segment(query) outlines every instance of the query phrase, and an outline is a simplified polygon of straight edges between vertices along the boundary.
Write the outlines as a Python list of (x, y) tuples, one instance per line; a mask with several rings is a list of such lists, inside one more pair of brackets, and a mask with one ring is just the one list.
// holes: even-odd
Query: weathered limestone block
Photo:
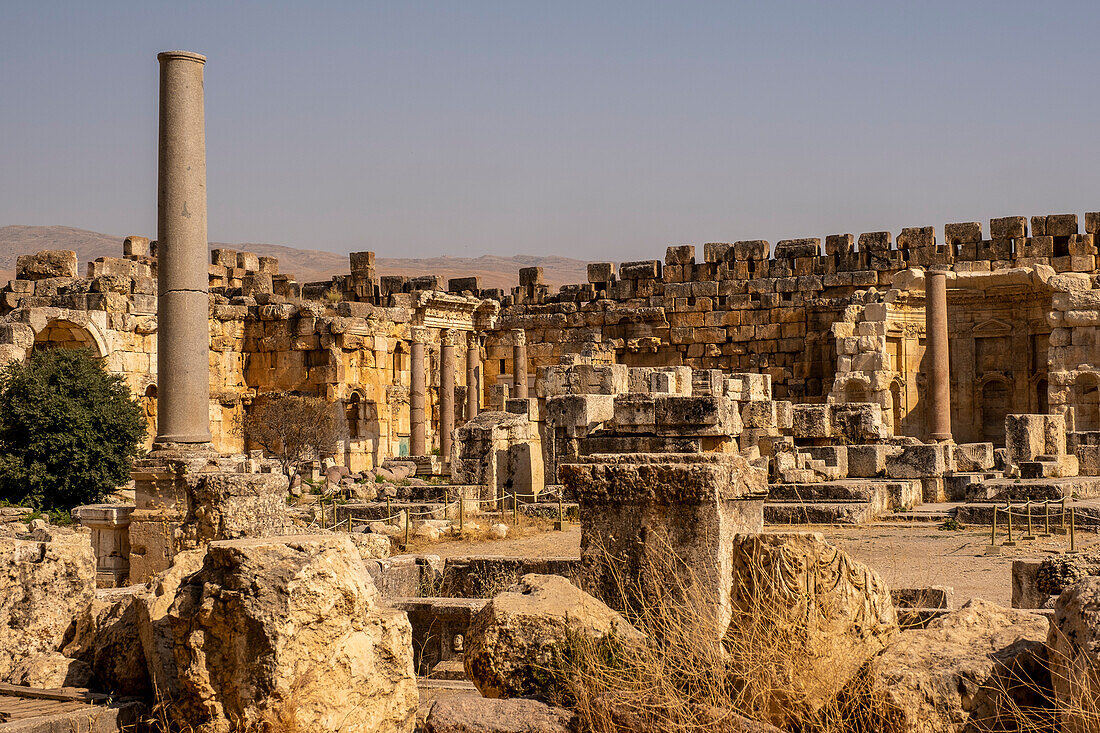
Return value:
[(615, 414), (615, 396), (600, 394), (572, 394), (552, 397), (546, 400), (546, 423), (555, 428), (562, 428), (569, 434), (578, 434), (583, 435), (600, 424), (612, 419)]
[(900, 446), (900, 450), (888, 454), (886, 460), (886, 475), (892, 478), (919, 478), (942, 477), (946, 469), (945, 448), (943, 444), (909, 444)]
[(981, 472), (990, 470), (994, 467), (993, 446), (991, 442), (979, 443), (958, 444), (953, 447), (954, 472)]
[(726, 381), (726, 394), (736, 400), (746, 402), (772, 400), (772, 394), (771, 374), (741, 373), (730, 374)]
[(125, 588), (98, 590), (93, 600), (77, 618), (63, 651), (66, 656), (80, 660), (88, 665), (90, 678), (87, 685), (93, 689), (121, 696), (148, 697), (152, 692), (148, 667), (141, 641), (138, 620), (138, 597), (146, 592), (144, 586), (133, 586)]
[(1047, 642), (1053, 688), (1063, 730), (1069, 733), (1083, 733), (1094, 730), (1100, 714), (1100, 577), (1090, 576), (1069, 587), (1059, 596), (1054, 608), (1054, 616), (1048, 632)]
[(825, 438), (832, 437), (833, 426), (830, 414), (829, 405), (821, 404), (797, 404), (792, 406), (792, 434), (797, 438)]
[(719, 396), (662, 396), (655, 397), (654, 406), (655, 425), (658, 435), (738, 436), (742, 429), (741, 419), (737, 409), (737, 403), (731, 399)]
[(87, 533), (57, 529), (52, 531), (50, 541), (35, 541), (0, 538), (0, 650), (0, 680), (14, 682), (12, 676), (18, 665), (35, 655), (57, 651), (62, 645), (66, 632), (81, 609), (91, 602), (95, 588), (96, 561)]
[(16, 277), (20, 280), (41, 280), (49, 278), (78, 278), (78, 263), (75, 251), (67, 250), (45, 250), (34, 254), (18, 255), (16, 265)]
[(1005, 416), (1006, 446), (1010, 461), (1015, 464), (1026, 461), (1035, 461), (1040, 455), (1053, 456), (1063, 456), (1066, 452), (1066, 430), (1064, 415), (1042, 414), (1038, 415), (1021, 414)]
[(485, 698), (528, 697), (545, 700), (558, 691), (552, 687), (553, 669), (569, 662), (569, 645), (578, 637), (596, 644), (604, 640), (629, 644), (641, 642), (645, 637), (617, 613), (560, 576), (528, 574), (508, 591), (499, 594), (474, 616), (467, 631), (464, 664), (468, 676)]
[(505, 494), (517, 494), (524, 497), (537, 497), (543, 490), (545, 485), (541, 443), (536, 423), (529, 421), (528, 416), (502, 412), (484, 412), (455, 431), (455, 438), (452, 451), (451, 470), (452, 481), (458, 484), (477, 484), (487, 488), (485, 500), (494, 500)]
[(38, 653), (24, 659), (10, 675), (12, 683), (29, 687), (54, 689), (64, 687), (87, 687), (92, 677), (91, 669), (85, 662), (65, 656), (58, 651)]
[(289, 525), (286, 509), (288, 481), (284, 474), (268, 473), (257, 474), (215, 472), (187, 476), (189, 490), (189, 510), (184, 527), (184, 546), (189, 548), (208, 541), (252, 537), (276, 536), (285, 532)]
[(530, 699), (496, 699), (467, 697), (441, 698), (433, 704), (424, 723), (426, 733), (532, 733), (569, 733), (574, 730), (574, 712)]
[(959, 609), (931, 622), (926, 629), (902, 633), (868, 668), (868, 703), (881, 719), (878, 729), (912, 733), (997, 730), (1032, 730), (1040, 727), (1013, 726), (1012, 713), (1015, 708), (1035, 711), (1035, 722), (1051, 716), (1046, 698), (1050, 688), (1049, 674), (1044, 671), (1046, 660), (1044, 645), (1048, 623), (1041, 615), (1003, 608), (976, 598)]
[(581, 524), (582, 587), (619, 610), (628, 608), (641, 597), (658, 598), (693, 591), (712, 599), (715, 629), (724, 629), (729, 619), (730, 547), (737, 532), (759, 532), (763, 526), (763, 500), (767, 494), (766, 471), (736, 454), (706, 454), (633, 454), (588, 456), (580, 463), (565, 464), (558, 469), (563, 485), (578, 499)]
[[(736, 648), (757, 634), (789, 634), (795, 650), (791, 655), (776, 655), (788, 661), (779, 663), (771, 672), (776, 706), (771, 712), (772, 722), (781, 726), (788, 712), (787, 705), (804, 705), (813, 709), (832, 699), (866, 662), (888, 645), (899, 629), (889, 589), (876, 572), (827, 542), (821, 533), (797, 532), (739, 534), (730, 547), (732, 578), (730, 601), (733, 611), (726, 637), (728, 647)], [(738, 655), (734, 651), (733, 659), (736, 666)], [(760, 670), (742, 672), (760, 674)]]
[(847, 403), (826, 405), (832, 425), (830, 434), (846, 444), (885, 439), (891, 435), (891, 430), (884, 420), (881, 405), (874, 403)]
[(153, 643), (150, 664), (171, 686), (158, 688), (173, 717), (202, 731), (228, 731), (235, 720), (249, 728), (283, 714), (303, 729), (361, 731), (413, 731), (417, 700), (409, 624), (405, 613), (384, 607), (356, 550), (346, 537), (339, 535), (310, 535), (306, 536), (220, 541), (210, 544), (200, 570), (182, 578), (167, 610), (159, 600), (153, 604), (164, 613), (149, 618), (163, 643)]

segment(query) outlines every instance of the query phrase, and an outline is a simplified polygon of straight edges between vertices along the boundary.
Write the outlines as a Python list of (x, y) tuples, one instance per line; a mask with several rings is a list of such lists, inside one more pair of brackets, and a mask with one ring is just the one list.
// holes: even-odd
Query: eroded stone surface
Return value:
[(498, 594), (472, 619), (466, 638), (464, 661), (467, 676), (484, 696), (494, 698), (526, 696), (545, 700), (557, 693), (552, 672), (567, 663), (570, 657), (570, 647), (578, 638), (593, 643), (610, 638), (617, 642), (636, 643), (645, 637), (616, 612), (559, 576), (528, 574), (508, 591)]

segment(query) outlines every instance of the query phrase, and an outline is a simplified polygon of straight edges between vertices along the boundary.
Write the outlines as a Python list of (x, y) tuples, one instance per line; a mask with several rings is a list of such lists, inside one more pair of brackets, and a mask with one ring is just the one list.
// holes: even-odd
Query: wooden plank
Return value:
[(85, 702), (105, 702), (111, 699), (109, 694), (95, 693), (83, 688), (68, 687), (62, 688), (34, 688), (4, 683), (0, 683), (0, 695), (17, 697), (64, 701)]

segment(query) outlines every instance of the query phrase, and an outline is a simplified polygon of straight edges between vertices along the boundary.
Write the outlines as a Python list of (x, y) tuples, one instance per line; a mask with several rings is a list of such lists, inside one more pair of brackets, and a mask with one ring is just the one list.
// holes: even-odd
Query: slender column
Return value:
[(478, 415), (480, 400), (480, 346), (477, 334), (473, 332), (469, 334), (468, 348), (466, 354), (467, 384), (466, 396), (467, 400), (467, 420), (471, 420)]
[(207, 223), (203, 76), (205, 56), (181, 51), (159, 53), (160, 80), (159, 176), (158, 181), (158, 422), (157, 443), (208, 443), (211, 439), (209, 427), (209, 360)]
[(410, 454), (414, 456), (421, 456), (426, 455), (425, 394), (426, 390), (426, 377), (424, 339), (420, 329), (413, 329), (410, 353), (411, 362), (410, 369)]
[(456, 335), (453, 330), (447, 329), (441, 332), (440, 376), (439, 406), (440, 410), (440, 423), (439, 427), (440, 445), (440, 455), (443, 461), (449, 461), (454, 427), (455, 407), (455, 368), (456, 364), (454, 340)]
[(516, 329), (513, 334), (513, 397), (519, 399), (528, 399), (528, 377), (527, 352), (525, 334), (524, 329)]
[(951, 441), (951, 428), (950, 380), (946, 288), (946, 274), (942, 271), (927, 271), (926, 276), (925, 308), (926, 312), (926, 378), (928, 389), (929, 409), (926, 414), (930, 416), (929, 432), (934, 441)]

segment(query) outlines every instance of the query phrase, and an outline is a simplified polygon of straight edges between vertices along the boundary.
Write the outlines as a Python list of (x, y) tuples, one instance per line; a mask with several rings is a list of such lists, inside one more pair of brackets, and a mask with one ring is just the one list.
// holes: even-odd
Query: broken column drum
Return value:
[(455, 368), (456, 364), (454, 343), (455, 335), (453, 330), (447, 329), (441, 334), (439, 404), (440, 414), (439, 426), (440, 456), (445, 461), (449, 461), (450, 457), (455, 418)]
[(205, 56), (181, 51), (160, 53), (160, 108), (158, 202), (158, 331), (157, 336), (158, 398), (157, 443), (201, 444), (210, 442), (209, 419), (209, 287), (207, 257), (207, 225), (203, 77)]
[(424, 338), (418, 331), (414, 331), (410, 351), (411, 362), (410, 389), (410, 454), (416, 456), (426, 455), (425, 397), (426, 383)]
[(513, 360), (513, 397), (519, 399), (528, 399), (527, 351), (525, 331), (521, 328), (514, 331)]
[(950, 441), (952, 437), (951, 430), (951, 417), (949, 355), (946, 288), (946, 274), (942, 271), (929, 271), (926, 275), (925, 297), (926, 331), (926, 355), (928, 394), (930, 401), (930, 438), (936, 441)]

